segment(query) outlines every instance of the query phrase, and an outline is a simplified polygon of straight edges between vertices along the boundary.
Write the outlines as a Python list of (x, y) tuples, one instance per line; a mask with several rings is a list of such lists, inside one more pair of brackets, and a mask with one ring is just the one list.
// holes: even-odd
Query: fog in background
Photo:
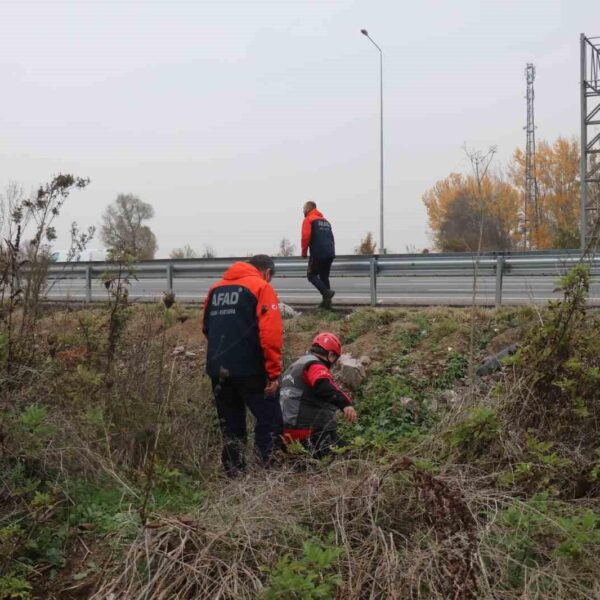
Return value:
[(579, 134), (579, 34), (600, 35), (600, 2), (596, 0), (544, 0), (298, 1), (54, 1), (0, 0), (0, 188), (15, 179), (30, 189), (61, 171), (91, 177), (92, 185), (70, 198), (59, 222), (59, 248), (67, 247), (69, 223), (98, 226), (103, 209), (121, 193), (134, 193), (153, 205), (157, 216), (149, 223), (158, 238), (158, 258), (187, 243), (200, 251), (208, 243), (222, 256), (276, 251), (281, 237), (290, 238), (298, 253), (302, 203), (314, 199), (334, 226), (338, 253), (349, 253), (369, 229), (379, 238), (379, 54), (359, 30), (365, 27), (384, 51), (384, 101), (386, 246), (392, 251), (431, 246), (421, 194), (449, 172), (470, 168), (461, 146), (484, 149), (498, 145), (497, 166), (506, 162), (517, 145), (524, 146), (526, 113), (524, 68), (527, 62), (536, 63), (536, 119), (538, 139)]

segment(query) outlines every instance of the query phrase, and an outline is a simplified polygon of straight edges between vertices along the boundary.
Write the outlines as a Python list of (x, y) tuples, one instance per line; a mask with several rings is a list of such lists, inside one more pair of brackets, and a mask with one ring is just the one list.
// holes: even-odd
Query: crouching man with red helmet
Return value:
[(294, 440), (300, 441), (315, 458), (320, 458), (329, 452), (330, 448), (338, 443), (336, 428), (336, 413), (340, 409), (348, 422), (355, 423), (358, 418), (350, 397), (336, 385), (329, 370), (335, 364), (342, 352), (340, 340), (332, 333), (322, 332), (314, 338), (309, 352), (294, 362), (286, 371), (281, 382), (280, 400), (284, 424), (283, 434), (284, 442), (288, 443)]

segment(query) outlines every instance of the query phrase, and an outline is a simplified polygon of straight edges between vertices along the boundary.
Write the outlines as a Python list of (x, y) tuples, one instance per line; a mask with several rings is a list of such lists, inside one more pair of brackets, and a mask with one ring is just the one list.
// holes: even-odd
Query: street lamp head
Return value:
[(361, 33), (366, 36), (368, 37), (368, 35), (369, 35), (367, 30), (365, 29), (361, 29)]

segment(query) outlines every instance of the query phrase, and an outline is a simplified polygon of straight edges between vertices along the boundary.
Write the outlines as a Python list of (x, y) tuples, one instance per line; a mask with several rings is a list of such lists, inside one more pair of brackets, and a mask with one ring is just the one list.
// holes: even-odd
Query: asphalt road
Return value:
[[(386, 305), (471, 305), (473, 280), (468, 277), (413, 277), (379, 277), (377, 283), (378, 303)], [(540, 303), (559, 296), (553, 292), (556, 284), (556, 278), (545, 276), (535, 277), (505, 276), (503, 284), (503, 304), (521, 304)], [(320, 295), (304, 278), (274, 278), (273, 284), (283, 302), (294, 305), (312, 304), (320, 302)], [(332, 287), (336, 292), (334, 303), (353, 305), (370, 303), (369, 279), (365, 277), (340, 277), (331, 279)], [(201, 302), (213, 280), (201, 279), (174, 279), (174, 291), (178, 300), (186, 302)], [(165, 279), (145, 279), (131, 282), (130, 298), (145, 301), (160, 299), (166, 288)], [(54, 300), (68, 299), (75, 301), (85, 300), (84, 280), (55, 281), (48, 292), (48, 298)], [(480, 277), (477, 286), (477, 304), (493, 305), (495, 296), (495, 279), (491, 277)], [(92, 300), (102, 300), (107, 298), (107, 293), (101, 282), (93, 280)], [(594, 281), (589, 297), (594, 305), (600, 298), (600, 281)]]

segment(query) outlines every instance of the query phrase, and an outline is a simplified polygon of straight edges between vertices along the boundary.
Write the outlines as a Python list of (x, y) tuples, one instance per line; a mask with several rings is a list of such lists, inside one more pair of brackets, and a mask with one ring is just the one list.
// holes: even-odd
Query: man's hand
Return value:
[(265, 397), (273, 395), (277, 390), (279, 386), (279, 382), (278, 379), (274, 379), (276, 380), (270, 380), (266, 386), (264, 390)]
[(357, 422), (358, 418), (358, 415), (354, 407), (350, 406), (346, 406), (343, 410), (343, 413), (344, 417), (348, 422), (353, 424)]

